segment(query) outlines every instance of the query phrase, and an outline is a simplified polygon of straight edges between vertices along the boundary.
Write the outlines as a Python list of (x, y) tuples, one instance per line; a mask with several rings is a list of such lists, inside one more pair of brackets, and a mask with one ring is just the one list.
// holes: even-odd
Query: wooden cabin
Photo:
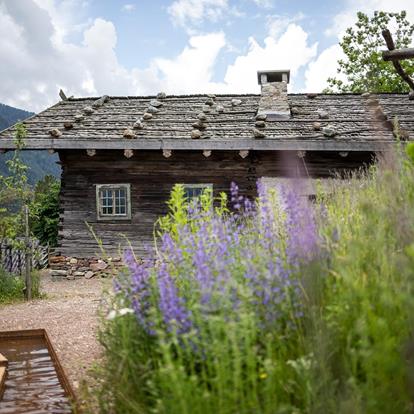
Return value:
[[(373, 161), (376, 153), (385, 151), (396, 144), (393, 122), (397, 117), (401, 139), (409, 139), (409, 133), (414, 130), (413, 120), (414, 104), (405, 94), (287, 94), (289, 71), (258, 72), (261, 94), (233, 95), (203, 95), (171, 96), (161, 93), (155, 96), (67, 98), (24, 122), (27, 128), (26, 149), (47, 149), (58, 153), (62, 167), (61, 216), (57, 254), (79, 258), (96, 256), (99, 252), (98, 246), (86, 223), (93, 228), (109, 254), (116, 254), (128, 239), (138, 254), (144, 254), (145, 246), (152, 243), (154, 221), (166, 211), (166, 202), (175, 183), (183, 183), (189, 196), (195, 195), (208, 185), (215, 194), (228, 190), (232, 181), (237, 183), (242, 194), (254, 197), (259, 177), (327, 177), (360, 167)], [(0, 149), (9, 150), (13, 148), (13, 127), (0, 133)]]

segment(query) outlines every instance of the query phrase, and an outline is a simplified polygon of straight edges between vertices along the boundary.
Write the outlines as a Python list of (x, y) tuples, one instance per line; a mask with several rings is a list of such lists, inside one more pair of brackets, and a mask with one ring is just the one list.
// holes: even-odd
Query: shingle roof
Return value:
[[(108, 148), (119, 149), (238, 149), (366, 150), (378, 150), (385, 146), (396, 142), (391, 121), (397, 118), (404, 138), (414, 135), (414, 101), (410, 101), (407, 95), (397, 94), (360, 95), (356, 94), (288, 94), (292, 115), (290, 119), (266, 122), (263, 139), (254, 138), (255, 118), (257, 112), (260, 95), (250, 94), (246, 95), (219, 95), (210, 97), (206, 95), (168, 96), (159, 100), (155, 96), (141, 97), (111, 97), (101, 106), (95, 108), (91, 114), (85, 114), (85, 107), (91, 107), (98, 98), (94, 97), (62, 101), (24, 122), (28, 132), (26, 143), (28, 149), (69, 148), (102, 149)], [(143, 129), (133, 129), (134, 121), (141, 119), (154, 99), (162, 103), (151, 119), (142, 121)], [(0, 149), (13, 148), (13, 127), (0, 132)], [(204, 109), (206, 118), (200, 139), (192, 139), (193, 124), (199, 121), (197, 117)], [(325, 126), (331, 127), (336, 135), (330, 137), (322, 131)], [(132, 130), (135, 138), (124, 138), (126, 129)], [(83, 119), (79, 122), (75, 121), (75, 114), (83, 114)], [(65, 129), (64, 122), (72, 124), (73, 128)], [(55, 133), (58, 137), (52, 137), (50, 131), (56, 129)]]

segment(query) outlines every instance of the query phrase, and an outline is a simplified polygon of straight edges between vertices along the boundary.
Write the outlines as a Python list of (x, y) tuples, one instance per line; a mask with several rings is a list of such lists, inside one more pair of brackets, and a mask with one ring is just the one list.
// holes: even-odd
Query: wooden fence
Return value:
[[(6, 240), (2, 240), (0, 243), (0, 267), (4, 269), (7, 272), (15, 274), (23, 274), (25, 267), (25, 254), (24, 249), (15, 248), (11, 243)], [(32, 239), (31, 242), (32, 269), (41, 269), (48, 266), (49, 258), (49, 246), (41, 246), (38, 240)]]

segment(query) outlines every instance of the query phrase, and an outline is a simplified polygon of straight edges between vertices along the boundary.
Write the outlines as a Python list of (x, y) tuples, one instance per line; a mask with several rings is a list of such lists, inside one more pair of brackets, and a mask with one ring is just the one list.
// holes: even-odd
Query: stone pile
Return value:
[(109, 277), (116, 273), (119, 268), (124, 265), (120, 257), (109, 257), (106, 261), (98, 258), (79, 258), (63, 256), (54, 256), (50, 258), (51, 277), (53, 277), (70, 279), (81, 278), (89, 279), (93, 277)]

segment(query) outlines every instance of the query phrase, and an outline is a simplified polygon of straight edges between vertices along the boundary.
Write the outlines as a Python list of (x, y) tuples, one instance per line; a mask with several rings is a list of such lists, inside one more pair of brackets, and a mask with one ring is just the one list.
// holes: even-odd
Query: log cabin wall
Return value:
[[(222, 191), (228, 191), (232, 180), (238, 184), (241, 194), (253, 197), (256, 192), (256, 180), (262, 176), (277, 177), (309, 176), (316, 177), (329, 177), (334, 173), (359, 168), (364, 164), (372, 161), (374, 154), (367, 152), (350, 152), (345, 158), (337, 152), (317, 152), (307, 153), (304, 158), (299, 158), (295, 151), (276, 152), (272, 151), (251, 151), (246, 158), (242, 159), (237, 151), (213, 151), (209, 157), (204, 157), (201, 151), (173, 151), (171, 158), (164, 158), (161, 151), (136, 151), (131, 158), (126, 158), (121, 150), (98, 150), (94, 156), (88, 156), (85, 150), (60, 150), (59, 155), (62, 163), (61, 216), (59, 231), (59, 246), (55, 254), (78, 257), (101, 256), (97, 243), (86, 225), (87, 222), (102, 241), (103, 248), (110, 255), (118, 255), (129, 240), (138, 256), (145, 255), (153, 240), (154, 223), (159, 216), (167, 213), (166, 205), (172, 186), (177, 183), (197, 184), (202, 183), (212, 183), (215, 195)], [(95, 184), (115, 184), (117, 183), (129, 183), (131, 187), (131, 220), (97, 221)]]

